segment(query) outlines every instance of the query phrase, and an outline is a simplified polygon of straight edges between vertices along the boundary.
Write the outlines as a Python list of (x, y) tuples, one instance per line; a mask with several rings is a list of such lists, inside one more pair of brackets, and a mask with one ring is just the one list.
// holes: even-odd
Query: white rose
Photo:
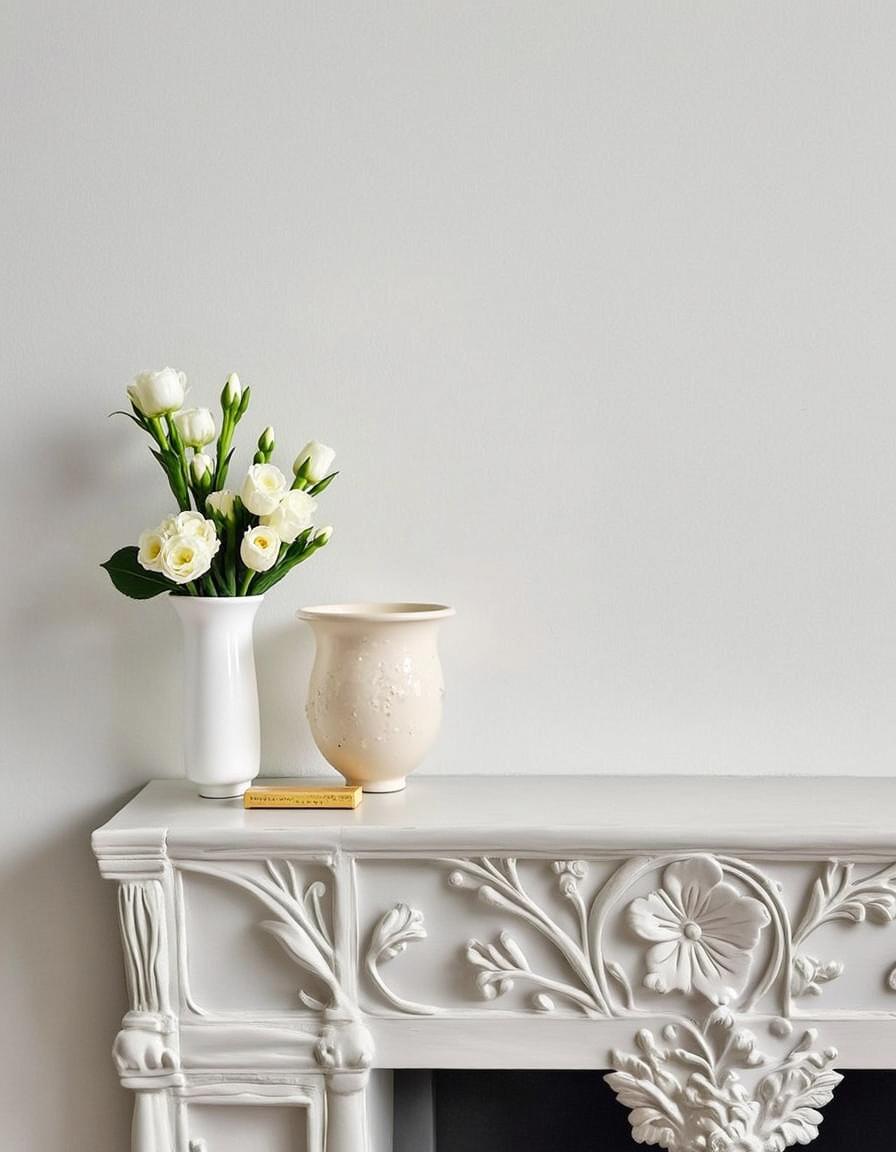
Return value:
[(211, 566), (213, 553), (203, 538), (198, 535), (186, 535), (178, 534), (165, 541), (161, 554), (161, 570), (173, 583), (184, 584), (205, 574)]
[(235, 496), (230, 490), (226, 489), (210, 493), (206, 500), (206, 507), (209, 508), (225, 519), (229, 519), (233, 517)]
[(277, 560), (281, 541), (279, 536), (274, 529), (263, 525), (260, 525), (244, 533), (240, 548), (240, 554), (243, 564), (253, 572), (264, 572), (273, 567)]
[(193, 456), (190, 461), (190, 469), (193, 483), (201, 486), (207, 475), (211, 483), (211, 475), (214, 469), (214, 462), (212, 458), (206, 454), (197, 452)]
[(213, 521), (204, 517), (201, 513), (193, 511), (185, 511), (178, 514), (174, 521), (172, 536), (191, 538), (196, 538), (202, 541), (210, 551), (210, 555), (214, 556), (218, 551), (220, 544)]
[(195, 448), (201, 448), (214, 440), (216, 435), (215, 423), (211, 411), (207, 408), (190, 408), (178, 411), (174, 417), (174, 422), (185, 445)]
[(317, 506), (315, 500), (306, 492), (292, 489), (283, 496), (277, 508), (269, 515), (262, 518), (264, 524), (273, 528), (284, 543), (292, 544), (300, 533), (311, 526), (313, 516)]
[(139, 373), (127, 390), (130, 399), (144, 416), (151, 418), (178, 410), (183, 406), (186, 389), (186, 374), (167, 367), (159, 371)]
[(281, 499), (288, 489), (286, 478), (278, 468), (271, 464), (254, 464), (249, 469), (240, 494), (243, 504), (251, 513), (261, 516), (269, 515), (277, 508)]
[(293, 465), (293, 471), (296, 476), (301, 472), (304, 478), (312, 484), (317, 483), (327, 475), (335, 457), (335, 450), (321, 443), (311, 440), (301, 451), (296, 458)]
[(161, 554), (167, 537), (160, 528), (145, 530), (139, 537), (138, 546), (138, 561), (141, 566), (150, 571), (156, 572), (161, 571)]

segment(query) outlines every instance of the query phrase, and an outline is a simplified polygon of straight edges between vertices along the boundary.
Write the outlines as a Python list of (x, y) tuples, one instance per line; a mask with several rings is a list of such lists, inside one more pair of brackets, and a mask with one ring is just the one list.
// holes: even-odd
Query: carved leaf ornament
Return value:
[[(615, 1070), (604, 1078), (629, 1111), (634, 1141), (678, 1152), (780, 1152), (795, 1144), (807, 1144), (817, 1136), (822, 1117), (819, 1109), (829, 1102), (842, 1076), (830, 1067), (837, 1054), (832, 1048), (820, 1053), (813, 1050), (817, 1035), (811, 1029), (775, 1064), (758, 1048), (753, 1032), (738, 1028), (735, 1016), (724, 1006), (712, 1011), (701, 1028), (688, 1021), (666, 1027), (663, 1035), (669, 1046), (659, 1046), (650, 1030), (641, 1030), (636, 1037), (639, 1055), (611, 1053)], [(749, 1092), (737, 1072), (770, 1064), (770, 1069)]]

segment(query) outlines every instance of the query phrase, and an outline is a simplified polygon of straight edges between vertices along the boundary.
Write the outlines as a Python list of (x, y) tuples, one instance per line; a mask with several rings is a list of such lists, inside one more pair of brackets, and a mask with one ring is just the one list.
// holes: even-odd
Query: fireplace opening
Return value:
[[(617, 1103), (599, 1070), (463, 1070), (401, 1070), (394, 1073), (395, 1123), (394, 1152), (632, 1152), (637, 1147), (631, 1137), (627, 1110)], [(896, 1072), (885, 1070), (847, 1070), (833, 1100), (826, 1106), (819, 1136), (811, 1145), (813, 1152), (892, 1152), (892, 1101), (896, 1083)]]

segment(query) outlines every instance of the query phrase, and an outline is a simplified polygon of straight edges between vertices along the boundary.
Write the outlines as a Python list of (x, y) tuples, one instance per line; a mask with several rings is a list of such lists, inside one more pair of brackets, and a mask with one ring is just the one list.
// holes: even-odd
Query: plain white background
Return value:
[(272, 422), (282, 465), (312, 435), (337, 447), (342, 474), (323, 502), (333, 544), (270, 595), (257, 628), (267, 769), (278, 774), (321, 771), (302, 716), (311, 644), (292, 617), (299, 604), (354, 598), (433, 598), (458, 606), (442, 646), (449, 692), (443, 737), (426, 770), (459, 772), (891, 772), (896, 725), (894, 290), (896, 286), (896, 103), (893, 98), (896, 9), (887, 3), (588, 2), (72, 3), (11, 0), (0, 10), (0, 340), (4, 613), (2, 875), (4, 1138), (10, 1150), (125, 1148), (129, 1101), (114, 1079), (108, 1052), (123, 1002), (112, 890), (98, 880), (87, 836), (150, 776), (179, 774), (179, 627), (167, 603), (135, 604), (117, 596), (98, 563), (169, 510), (162, 478), (132, 425), (110, 413), (135, 371), (168, 363), (189, 373), (194, 403), (211, 403), (232, 369), (254, 388), (242, 445)]

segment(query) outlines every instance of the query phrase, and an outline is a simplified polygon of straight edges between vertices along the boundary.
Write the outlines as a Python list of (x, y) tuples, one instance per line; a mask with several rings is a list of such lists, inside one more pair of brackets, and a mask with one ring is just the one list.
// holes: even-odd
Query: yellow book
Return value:
[(248, 789), (244, 794), (244, 808), (257, 808), (354, 809), (360, 804), (362, 797), (362, 790), (360, 786), (329, 787), (325, 786), (308, 787), (294, 786), (282, 787), (257, 787)]

